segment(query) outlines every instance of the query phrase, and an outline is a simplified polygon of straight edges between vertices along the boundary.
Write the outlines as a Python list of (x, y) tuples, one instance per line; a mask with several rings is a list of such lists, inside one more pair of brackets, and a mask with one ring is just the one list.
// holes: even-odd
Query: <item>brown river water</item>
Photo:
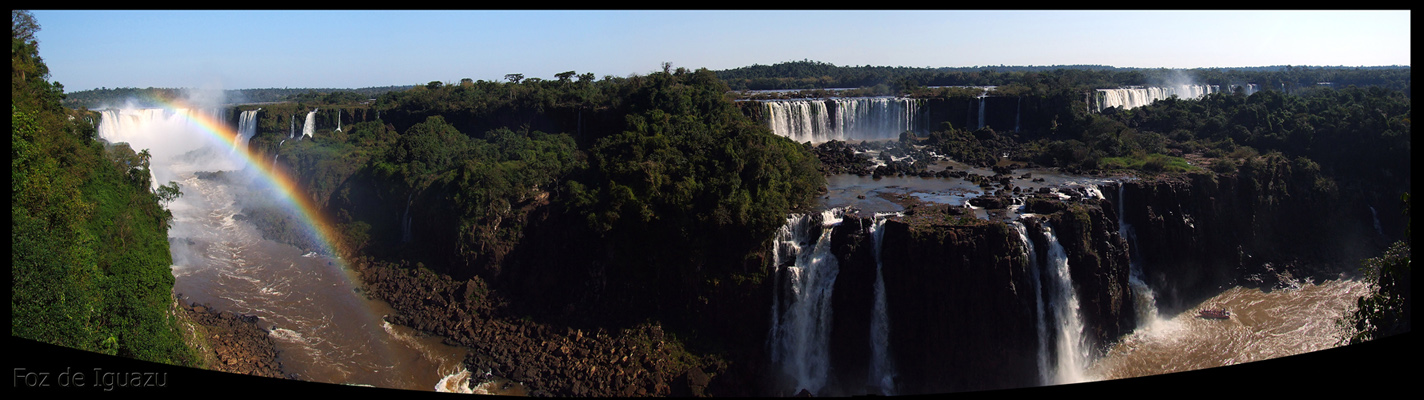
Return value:
[[(1093, 380), (1129, 378), (1228, 366), (1308, 353), (1337, 347), (1345, 331), (1337, 324), (1339, 320), (1354, 309), (1354, 301), (1368, 291), (1368, 284), (1357, 280), (1332, 280), (1319, 283), (1298, 283), (1291, 288), (1266, 291), (1235, 286), (1207, 300), (1197, 307), (1173, 316), (1162, 316), (1119, 341), (1104, 357), (1090, 364), (1086, 375)], [(1231, 311), (1231, 318), (1227, 320), (1199, 318), (1196, 313), (1201, 309), (1223, 307)]]
[(217, 309), (260, 317), (260, 324), (275, 340), (284, 371), (305, 381), (414, 390), (468, 392), (467, 382), (475, 375), (462, 368), (466, 349), (443, 344), (441, 338), (425, 335), (408, 328), (387, 323), (381, 317), (393, 311), (383, 302), (366, 298), (359, 292), (356, 277), (340, 261), (263, 238), (254, 226), (237, 218), (241, 210), (234, 195), (245, 188), (182, 174), (178, 175), (184, 196), (169, 206), (175, 216), (169, 239), (174, 258), (175, 292), (184, 296), (186, 301), (208, 304)]

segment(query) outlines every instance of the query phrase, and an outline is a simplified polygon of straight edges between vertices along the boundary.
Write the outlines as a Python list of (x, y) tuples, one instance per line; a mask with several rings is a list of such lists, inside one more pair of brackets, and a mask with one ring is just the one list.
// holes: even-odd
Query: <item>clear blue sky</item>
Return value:
[(35, 11), (41, 55), (57, 80), (70, 92), (104, 87), (299, 88), (351, 88), (458, 81), (462, 78), (497, 81), (510, 72), (548, 79), (563, 71), (621, 76), (658, 70), (664, 61), (676, 67), (722, 69), (806, 59), (845, 65), (936, 67), (1090, 64), (1124, 67), (1185, 68), (1290, 65), (1370, 66), (1411, 64), (1410, 11), (649, 11)]

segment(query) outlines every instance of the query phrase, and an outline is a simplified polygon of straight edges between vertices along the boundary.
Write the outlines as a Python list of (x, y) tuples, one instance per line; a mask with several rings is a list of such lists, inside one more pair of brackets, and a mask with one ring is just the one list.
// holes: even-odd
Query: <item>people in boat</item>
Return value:
[(1225, 318), (1229, 317), (1230, 315), (1229, 311), (1224, 308), (1212, 308), (1204, 309), (1200, 311), (1199, 315), (1204, 317)]

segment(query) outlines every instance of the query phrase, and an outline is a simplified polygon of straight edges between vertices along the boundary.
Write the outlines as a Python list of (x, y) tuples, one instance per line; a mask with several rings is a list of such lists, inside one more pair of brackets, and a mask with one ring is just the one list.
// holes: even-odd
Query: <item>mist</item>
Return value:
[[(200, 265), (202, 250), (194, 247), (208, 245), (213, 232), (205, 232), (200, 219), (209, 218), (211, 210), (226, 209), (240, 216), (244, 210), (277, 208), (284, 213), (295, 213), (287, 203), (276, 201), (273, 185), (249, 161), (245, 152), (235, 152), (234, 144), (222, 135), (235, 133), (237, 122), (226, 120), (228, 99), (222, 89), (185, 89), (183, 98), (161, 108), (153, 107), (154, 100), (126, 99), (121, 106), (104, 109), (98, 128), (99, 138), (113, 144), (126, 143), (136, 152), (148, 151), (152, 189), (171, 182), (177, 183), (183, 195), (166, 205), (176, 218), (169, 231), (171, 255), (175, 266)], [(216, 134), (196, 119), (208, 119), (224, 125), (223, 132)], [(215, 200), (208, 191), (226, 191)], [(239, 221), (222, 221), (224, 226), (247, 223)]]

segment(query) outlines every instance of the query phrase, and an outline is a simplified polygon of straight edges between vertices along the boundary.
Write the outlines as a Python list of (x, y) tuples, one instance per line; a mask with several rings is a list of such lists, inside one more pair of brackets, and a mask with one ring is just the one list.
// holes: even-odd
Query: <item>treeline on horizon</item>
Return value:
[[(1404, 91), (1408, 96), (1410, 88), (1410, 66), (1270, 66), (1184, 69), (1120, 67), (1094, 65), (937, 67), (841, 66), (818, 61), (804, 60), (765, 65), (755, 65), (713, 72), (733, 90), (800, 90), (842, 88), (863, 89), (851, 95), (893, 95), (910, 94), (929, 86), (1000, 86), (1028, 80), (1053, 79), (1074, 85), (1077, 90), (1163, 84), (1186, 81), (1199, 84), (1230, 85), (1253, 83), (1264, 89), (1268, 88), (1290, 92), (1327, 83), (1335, 87), (1360, 86), (1379, 86)], [(325, 104), (345, 104), (373, 99), (384, 93), (407, 90), (422, 85), (395, 85), (354, 89), (330, 88), (274, 88), (225, 90), (224, 95), (230, 104), (284, 102), (303, 102)], [(68, 108), (93, 108), (123, 106), (125, 101), (136, 101), (135, 106), (155, 107), (160, 105), (148, 99), (175, 100), (184, 98), (186, 88), (104, 88), (68, 93), (62, 103)]]
[[(372, 99), (386, 92), (408, 90), (414, 86), (394, 86), (372, 87), (354, 89), (326, 88), (271, 88), (223, 90), (223, 100), (229, 104), (241, 104), (303, 101), (329, 103), (353, 103)], [(189, 90), (182, 88), (150, 88), (103, 88), (67, 93), (62, 103), (65, 107), (75, 109), (84, 108), (93, 110), (109, 107), (123, 107), (129, 105), (145, 108), (150, 107), (162, 107), (164, 103), (190, 98)]]
[(767, 65), (757, 65), (720, 71), (716, 74), (734, 90), (768, 90), (884, 87), (893, 92), (906, 92), (913, 88), (929, 86), (998, 86), (1028, 80), (1054, 79), (1073, 86), (1078, 90), (1111, 88), (1123, 86), (1156, 85), (1187, 81), (1198, 84), (1231, 85), (1253, 83), (1263, 88), (1290, 91), (1316, 86), (1322, 82), (1330, 82), (1334, 87), (1359, 86), (1379, 86), (1408, 92), (1410, 84), (1410, 66), (1360, 67), (1331, 67), (1285, 66), (1180, 69), (1155, 68), (1131, 68), (1089, 65), (1038, 66), (949, 67), (945, 68), (867, 66), (838, 66), (823, 62), (804, 60)]

